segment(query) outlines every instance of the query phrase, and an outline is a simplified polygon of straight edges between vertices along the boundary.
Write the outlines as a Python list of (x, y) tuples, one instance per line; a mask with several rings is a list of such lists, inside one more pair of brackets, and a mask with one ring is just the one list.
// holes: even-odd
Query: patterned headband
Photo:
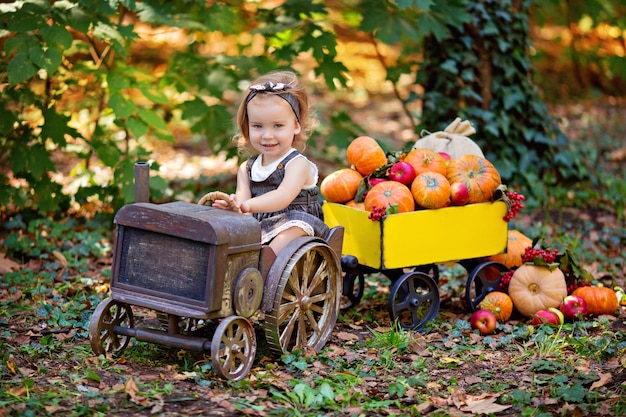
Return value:
[(275, 95), (279, 96), (289, 103), (296, 116), (298, 122), (300, 122), (300, 108), (299, 103), (295, 97), (290, 93), (285, 91), (293, 87), (283, 83), (275, 83), (268, 81), (264, 84), (251, 85), (249, 88), (251, 90), (246, 99), (245, 104), (246, 105), (259, 93), (276, 93)]

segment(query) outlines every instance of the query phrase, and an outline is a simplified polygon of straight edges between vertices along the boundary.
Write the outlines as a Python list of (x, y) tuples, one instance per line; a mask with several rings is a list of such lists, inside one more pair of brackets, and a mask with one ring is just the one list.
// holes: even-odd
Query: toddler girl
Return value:
[[(230, 198), (242, 213), (251, 213), (261, 224), (262, 244), (269, 244), (276, 254), (295, 238), (301, 236), (315, 236), (326, 238), (329, 229), (324, 222), (322, 209), (318, 199), (318, 168), (302, 154), (312, 127), (308, 96), (295, 74), (289, 71), (276, 71), (261, 77), (253, 82), (238, 109), (237, 118), (238, 133), (236, 137), (240, 151), (252, 154), (251, 158), (241, 164), (238, 171), (236, 192)], [(227, 202), (218, 199), (212, 206), (224, 209), (228, 208)]]

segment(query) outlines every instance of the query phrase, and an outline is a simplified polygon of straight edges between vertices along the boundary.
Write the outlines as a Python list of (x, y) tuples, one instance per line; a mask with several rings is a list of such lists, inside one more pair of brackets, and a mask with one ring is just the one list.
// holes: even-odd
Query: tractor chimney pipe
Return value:
[(135, 187), (135, 203), (148, 203), (150, 198), (149, 191), (149, 183), (150, 175), (149, 170), (150, 168), (148, 162), (138, 162), (134, 164)]

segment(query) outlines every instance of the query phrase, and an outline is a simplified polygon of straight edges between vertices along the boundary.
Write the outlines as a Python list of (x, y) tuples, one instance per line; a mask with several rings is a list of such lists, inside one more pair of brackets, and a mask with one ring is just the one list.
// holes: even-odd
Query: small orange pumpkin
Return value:
[(508, 230), (508, 239), (506, 251), (505, 253), (489, 256), (487, 260), (498, 262), (503, 264), (509, 268), (509, 269), (523, 265), (522, 256), (526, 248), (532, 245), (532, 239), (526, 236), (522, 233), (516, 230)]
[(368, 136), (360, 136), (351, 141), (346, 150), (346, 156), (349, 163), (354, 166), (356, 170), (364, 176), (370, 175), (380, 167), (386, 164), (387, 160), (385, 153), (376, 140)]
[(434, 172), (425, 172), (417, 176), (411, 184), (411, 192), (417, 204), (422, 207), (428, 209), (435, 209), (445, 207), (450, 204), (450, 184), (444, 175)]
[(484, 299), (478, 304), (478, 308), (493, 312), (497, 320), (504, 323), (504, 322), (508, 321), (512, 314), (513, 308), (513, 303), (511, 297), (506, 293), (498, 291), (492, 291), (486, 295)]
[(551, 308), (558, 308), (563, 299), (567, 296), (567, 286), (563, 272), (558, 267), (551, 271), (548, 267), (542, 266), (537, 266), (530, 264), (524, 264), (516, 269), (511, 278), (508, 289), (508, 293), (512, 300), (515, 308), (522, 314), (528, 318), (540, 310)]
[(364, 202), (365, 211), (372, 211), (373, 207), (384, 208), (397, 203), (398, 209), (398, 213), (409, 212), (415, 210), (415, 202), (409, 188), (401, 183), (396, 181), (384, 181), (373, 186), (368, 192)]
[(447, 178), (451, 184), (461, 182), (465, 184), (469, 193), (469, 203), (478, 203), (491, 201), (493, 194), (501, 183), (501, 178), (498, 172), (491, 162), (485, 158), (471, 154), (467, 154), (451, 160), (447, 169)]
[(364, 203), (362, 202), (357, 202), (353, 199), (345, 203), (346, 206), (354, 208), (361, 210), (365, 210)]
[(324, 178), (320, 185), (320, 191), (324, 199), (329, 202), (339, 203), (343, 203), (355, 199), (359, 184), (363, 178), (359, 172), (350, 168), (344, 168), (333, 172)]
[(571, 294), (579, 296), (585, 300), (590, 315), (616, 314), (615, 313), (619, 306), (617, 295), (611, 288), (596, 286), (583, 286), (575, 289)]
[(425, 148), (416, 148), (412, 150), (405, 156), (404, 161), (412, 165), (417, 175), (426, 172), (435, 172), (445, 176), (447, 172), (447, 162), (439, 153), (431, 149)]

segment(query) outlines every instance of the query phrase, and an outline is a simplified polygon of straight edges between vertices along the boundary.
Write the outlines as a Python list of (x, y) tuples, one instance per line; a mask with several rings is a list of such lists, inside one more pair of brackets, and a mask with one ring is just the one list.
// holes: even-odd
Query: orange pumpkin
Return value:
[(398, 213), (413, 211), (415, 208), (415, 203), (412, 194), (408, 187), (396, 181), (384, 181), (373, 186), (368, 192), (364, 202), (365, 211), (372, 211), (373, 207), (384, 208), (397, 203), (398, 209)]
[(411, 192), (417, 204), (423, 208), (434, 209), (445, 207), (449, 205), (450, 199), (450, 184), (444, 175), (434, 172), (425, 172), (417, 176), (411, 184)]
[(351, 141), (346, 150), (346, 155), (348, 162), (354, 166), (356, 170), (364, 176), (370, 175), (380, 167), (386, 164), (387, 160), (385, 153), (376, 140), (368, 136), (361, 136)]
[(484, 299), (478, 304), (478, 308), (493, 312), (497, 320), (504, 323), (504, 322), (508, 321), (512, 314), (513, 308), (513, 302), (509, 295), (503, 292), (497, 291), (492, 291), (486, 295)]
[(491, 201), (493, 194), (501, 183), (501, 178), (498, 172), (491, 162), (486, 159), (476, 155), (469, 154), (453, 159), (449, 164), (447, 170), (447, 177), (450, 183), (463, 182), (466, 186), (470, 195), (469, 203), (478, 203)]
[(412, 165), (417, 175), (426, 172), (435, 172), (445, 176), (447, 172), (447, 162), (439, 153), (431, 149), (425, 148), (417, 148), (412, 150), (405, 156), (404, 161)]
[(522, 233), (516, 230), (508, 230), (508, 239), (506, 251), (505, 253), (489, 256), (486, 260), (502, 263), (510, 269), (516, 267), (523, 265), (522, 256), (526, 248), (532, 245), (532, 239), (526, 236)]
[(616, 314), (615, 313), (619, 306), (617, 295), (611, 288), (595, 286), (583, 286), (575, 289), (571, 294), (579, 296), (584, 299), (587, 305), (588, 313), (591, 315)]
[(339, 203), (343, 203), (355, 199), (359, 184), (363, 178), (359, 172), (350, 168), (344, 168), (333, 172), (323, 179), (320, 185), (320, 191), (324, 199), (329, 202)]

